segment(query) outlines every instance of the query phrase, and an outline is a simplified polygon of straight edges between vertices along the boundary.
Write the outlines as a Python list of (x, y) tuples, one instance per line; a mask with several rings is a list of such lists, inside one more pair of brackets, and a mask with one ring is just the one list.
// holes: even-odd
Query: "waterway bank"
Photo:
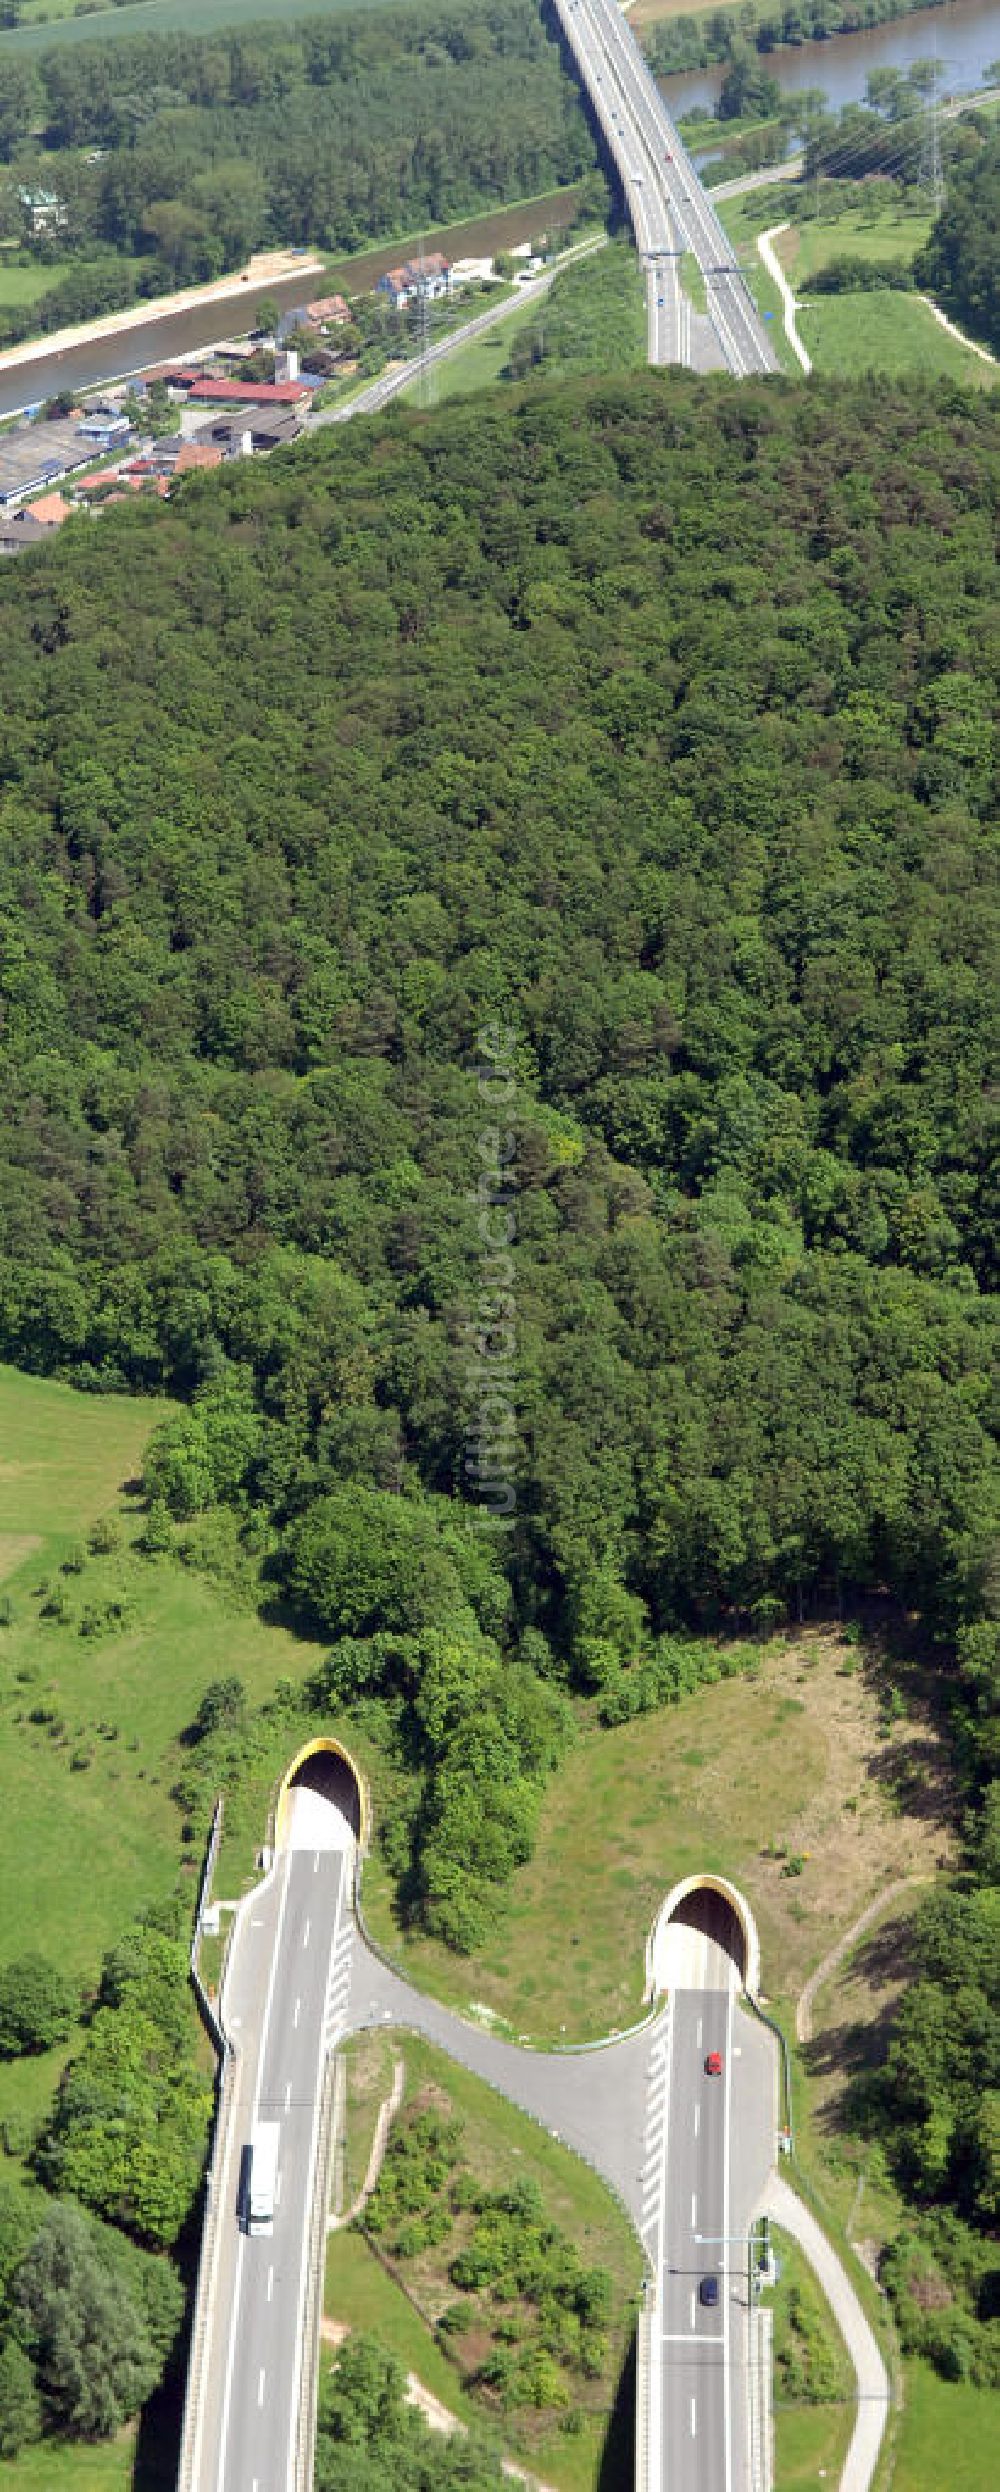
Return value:
[[(289, 251), (257, 255), (244, 270), (208, 286), (153, 300), (73, 329), (26, 341), (0, 357), (0, 420), (67, 390), (76, 393), (121, 380), (157, 364), (211, 349), (247, 322), (264, 293), (284, 311), (330, 289), (356, 293), (370, 289), (384, 271), (410, 255), (421, 239), (429, 249), (446, 244), (452, 257), (475, 256), (532, 239), (541, 229), (557, 231), (573, 222), (581, 186), (574, 186), (478, 215), (432, 233), (395, 240), (340, 260)], [(235, 324), (230, 315), (238, 309), (241, 318)]]
[[(1000, 0), (947, 0), (945, 5), (920, 9), (915, 13), (849, 34), (781, 46), (761, 56), (762, 66), (790, 99), (810, 88), (822, 88), (832, 109), (863, 100), (867, 79), (875, 68), (892, 67), (904, 70), (937, 52), (943, 92), (954, 95), (971, 92), (984, 83), (985, 70), (1000, 54)], [(674, 117), (698, 108), (714, 110), (725, 74), (724, 62), (703, 69), (681, 72), (659, 81)]]

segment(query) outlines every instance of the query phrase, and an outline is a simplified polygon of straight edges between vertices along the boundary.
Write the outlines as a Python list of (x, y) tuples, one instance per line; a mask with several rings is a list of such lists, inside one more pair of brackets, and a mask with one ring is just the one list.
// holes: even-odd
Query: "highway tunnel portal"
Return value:
[(760, 1982), (760, 1944), (754, 1917), (746, 1899), (732, 1883), (720, 1875), (704, 1872), (679, 1881), (666, 1896), (649, 1942), (647, 1992), (657, 1993), (670, 1984), (669, 1962), (677, 1938), (683, 1930), (701, 1934), (731, 1959), (742, 1988), (756, 1998)]
[(348, 1822), (356, 1842), (362, 1850), (367, 1842), (369, 1811), (367, 1788), (359, 1769), (345, 1747), (333, 1737), (317, 1737), (301, 1747), (282, 1777), (274, 1812), (275, 1845), (281, 1848), (286, 1829), (291, 1794), (297, 1789), (311, 1790), (332, 1804)]

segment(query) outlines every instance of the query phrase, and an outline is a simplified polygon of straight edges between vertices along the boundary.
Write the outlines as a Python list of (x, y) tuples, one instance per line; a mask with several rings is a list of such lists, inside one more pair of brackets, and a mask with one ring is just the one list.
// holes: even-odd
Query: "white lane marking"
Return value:
[[(730, 2492), (732, 2473), (731, 2433), (730, 2331), (730, 2299), (728, 2291), (728, 2242), (724, 2237), (722, 2250), (723, 2333), (725, 2492)], [(724, 2075), (724, 2119), (723, 2236), (728, 2236), (730, 2229), (730, 2158), (733, 1991), (730, 1985), (727, 1994)]]
[(294, 2009), (293, 2024), (296, 2029), (299, 2023), (301, 2010), (301, 1998), (297, 1996)]
[(303, 1948), (308, 1947), (311, 1927), (311, 1920), (307, 1917), (304, 1930), (303, 1941)]
[(257, 2404), (260, 2409), (263, 2405), (264, 2401), (265, 2381), (265, 2369), (262, 2367), (259, 2372)]
[(251, 1917), (250, 1924), (251, 1928), (261, 1928), (265, 1925), (262, 1917)]
[(291, 2079), (286, 2083), (285, 2096), (285, 2108), (286, 2112), (290, 2109), (291, 2097)]
[[(219, 2466), (216, 2492), (225, 2492), (228, 2434), (246, 2239), (245, 2233), (241, 2232), (238, 2247), (219, 2437)], [(261, 2030), (261, 2040), (251, 2117), (251, 2129), (257, 2120), (267, 2039), (281, 1935), (287, 1897), (291, 1857), (290, 1853), (286, 1859)]]
[(697, 2197), (695, 2193), (692, 2193), (691, 2204), (691, 2221), (692, 2231), (697, 2227)]
[(723, 2343), (723, 2337), (714, 2333), (707, 2336), (700, 2332), (696, 2331), (693, 2337), (689, 2331), (679, 2332), (671, 2332), (663, 2331), (661, 2338), (662, 2343), (675, 2343), (688, 2344), (693, 2342), (699, 2344)]
[(690, 2428), (692, 2438), (696, 2436), (697, 2428), (697, 2410), (695, 2397), (692, 2395), (690, 2403)]
[(696, 2103), (694, 2109), (694, 2133), (696, 2140), (698, 2136), (700, 2128), (700, 2104)]
[(269, 2304), (273, 2298), (274, 2275), (274, 2270), (273, 2265), (268, 2268), (267, 2289), (267, 2300)]
[(319, 1850), (314, 1853), (313, 1872), (314, 1876), (318, 1872), (320, 1856)]
[(699, 2016), (696, 2029), (696, 2045), (700, 2050), (703, 2038), (703, 2019)]
[[(301, 2320), (304, 2271), (300, 2270), (298, 2303), (296, 2307), (292, 2380), (288, 2409), (290, 2428), (290, 2440), (286, 2456), (286, 2481), (292, 2478), (296, 2430), (300, 2398), (303, 2330)], [(345, 1894), (347, 1853), (342, 1858), (337, 1884), (335, 1920), (326, 1967), (326, 1997), (329, 1993), (333, 1963), (340, 1935), (341, 1917)], [(314, 2113), (310, 2143), (308, 2180), (303, 2203), (307, 2209), (311, 2209), (315, 2192), (319, 2121)], [(326, 2048), (332, 2047), (327, 2037)]]

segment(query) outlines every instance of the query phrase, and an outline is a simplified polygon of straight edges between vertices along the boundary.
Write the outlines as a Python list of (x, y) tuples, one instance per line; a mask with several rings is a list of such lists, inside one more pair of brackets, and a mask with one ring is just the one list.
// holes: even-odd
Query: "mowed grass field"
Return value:
[[(44, 0), (48, 15), (27, 19), (19, 28), (0, 34), (0, 58), (4, 50), (40, 50), (56, 42), (119, 40), (125, 36), (178, 30), (209, 34), (226, 27), (338, 15), (357, 9), (360, 0), (137, 0), (135, 5), (105, 9), (79, 19), (70, 14), (76, 0)], [(362, 0), (365, 8), (382, 5), (384, 0)], [(391, 0), (391, 5), (405, 5), (405, 0)]]
[[(166, 1405), (123, 1397), (86, 1397), (58, 1384), (0, 1369), (0, 1509), (5, 1529), (3, 1591), (14, 1615), (0, 1631), (0, 1928), (58, 1958), (84, 1981), (97, 1974), (101, 1954), (138, 1906), (172, 1887), (182, 1855), (180, 1816), (168, 1793), (177, 1770), (177, 1741), (211, 1679), (235, 1673), (255, 1701), (271, 1693), (279, 1677), (300, 1679), (315, 1660), (315, 1648), (223, 1601), (212, 1584), (172, 1560), (144, 1560), (129, 1545), (141, 1517), (124, 1486), (139, 1470), (144, 1444)], [(59, 1567), (98, 1517), (113, 1517), (122, 1537), (118, 1554), (88, 1558), (82, 1573), (64, 1576)], [(80, 1636), (82, 1609), (120, 1590), (129, 1598), (133, 1620), (125, 1633)], [(71, 1615), (64, 1624), (41, 1616), (39, 1585), (63, 1592)], [(14, 2073), (0, 2070), (0, 2103)], [(32, 1710), (54, 1717), (33, 1724)]]
[(880, 261), (899, 259), (910, 261), (927, 240), (933, 219), (922, 206), (910, 207), (897, 202), (884, 209), (846, 209), (834, 218), (805, 219), (799, 224), (793, 223), (790, 230), (775, 246), (780, 261), (797, 291), (815, 271), (842, 255)]
[(907, 2364), (905, 2404), (896, 2451), (891, 2492), (958, 2492), (992, 2492), (997, 2479), (997, 2401), (987, 2393), (965, 2384), (944, 2382), (925, 2362)]
[(514, 2032), (540, 2040), (592, 2038), (632, 2022), (642, 2010), (645, 1940), (666, 1892), (681, 1876), (710, 1869), (731, 1876), (749, 1896), (761, 1933), (764, 1992), (791, 2004), (809, 1972), (885, 1883), (947, 1856), (952, 1803), (945, 1753), (915, 1689), (911, 1714), (890, 1725), (884, 1714), (875, 1653), (865, 1660), (833, 1630), (777, 1641), (763, 1650), (753, 1675), (709, 1685), (672, 1707), (606, 1731), (581, 1707), (579, 1735), (545, 1794), (533, 1860), (515, 1875), (492, 1942), (472, 1960), (457, 1959), (432, 1941), (402, 1934), (393, 1924), (389, 1884), (376, 1847), (365, 1871), (364, 1903), (372, 1929), (417, 1983), (462, 2009), (484, 2004)]
[(26, 306), (32, 307), (51, 291), (63, 272), (57, 269), (37, 263), (27, 266), (18, 265), (7, 252), (0, 250), (0, 309), (20, 309)]
[[(812, 297), (799, 314), (797, 327), (818, 374), (833, 373), (856, 378), (872, 371), (892, 377), (914, 373), (988, 387), (996, 381), (996, 369), (947, 334), (918, 296), (888, 291)], [(809, 274), (844, 253), (878, 259), (911, 258), (928, 232), (928, 218), (890, 203), (884, 211), (846, 211), (839, 216), (795, 223), (800, 187), (793, 182), (717, 204), (761, 311), (773, 313), (769, 331), (784, 368), (802, 376), (783, 335), (781, 295), (764, 270), (756, 249), (756, 234), (788, 219), (791, 230), (773, 245), (795, 293), (807, 292)]]
[(885, 291), (816, 298), (799, 312), (797, 328), (818, 372), (856, 378), (867, 372), (880, 372), (893, 377), (915, 374), (958, 381), (968, 386), (992, 388), (999, 372), (952, 337), (938, 324), (929, 306), (914, 295)]

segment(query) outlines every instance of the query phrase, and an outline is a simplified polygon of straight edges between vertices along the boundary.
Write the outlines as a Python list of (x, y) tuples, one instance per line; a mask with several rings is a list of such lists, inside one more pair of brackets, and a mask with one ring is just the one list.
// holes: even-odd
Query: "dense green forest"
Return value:
[[(390, 1829), (402, 1908), (458, 1946), (479, 1942), (513, 1862), (526, 1857), (543, 1782), (572, 1732), (571, 1692), (596, 1690), (607, 1719), (665, 1700), (699, 1673), (698, 1631), (740, 1629), (888, 1590), (936, 1637), (978, 1876), (996, 1876), (995, 1333), (992, 1312), (997, 600), (993, 556), (1000, 428), (989, 399), (948, 391), (704, 382), (644, 375), (549, 382), (431, 414), (410, 411), (303, 445), (279, 465), (188, 481), (168, 510), (139, 507), (80, 524), (0, 577), (0, 1011), (3, 1035), (0, 1351), (98, 1391), (172, 1388), (188, 1407), (153, 1435), (146, 1545), (197, 1527), (206, 1563), (242, 1562), (318, 1641), (313, 1700), (358, 1707), (410, 1790)], [(992, 2363), (984, 2232), (995, 2182), (995, 2030), (974, 1885), (925, 1924), (924, 1963), (878, 2096), (867, 2104), (918, 2212), (899, 2302), (920, 2312), (919, 2260), (964, 2277), (962, 2319), (924, 2348), (983, 2377)], [(136, 2107), (136, 2151), (119, 2170), (103, 2138), (128, 2027), (163, 1970), (147, 1943), (137, 1972), (113, 1970), (37, 2157), (41, 2176), (147, 2244), (171, 2245), (191, 2203), (201, 2109), (180, 2062)], [(256, 1732), (231, 1705), (199, 1731), (177, 1795), (194, 1810)], [(163, 2196), (135, 2194), (148, 2124), (176, 2143)]]
[(537, 195), (594, 168), (595, 146), (577, 87), (534, 0), (491, 0), (489, 7), (424, 0), (425, 5), (198, 35), (175, 34), (51, 50), (30, 63), (0, 63), (0, 156), (11, 168), (0, 188), (0, 236), (22, 233), (21, 188), (56, 184), (65, 222), (32, 246), (57, 261), (102, 246), (147, 260), (146, 286), (211, 277), (268, 240), (348, 251), (370, 238), (445, 223), (486, 204)]
[(971, 159), (952, 171), (945, 203), (916, 268), (918, 282), (934, 289), (954, 317), (995, 352), (1000, 354), (1000, 135), (994, 132)]

